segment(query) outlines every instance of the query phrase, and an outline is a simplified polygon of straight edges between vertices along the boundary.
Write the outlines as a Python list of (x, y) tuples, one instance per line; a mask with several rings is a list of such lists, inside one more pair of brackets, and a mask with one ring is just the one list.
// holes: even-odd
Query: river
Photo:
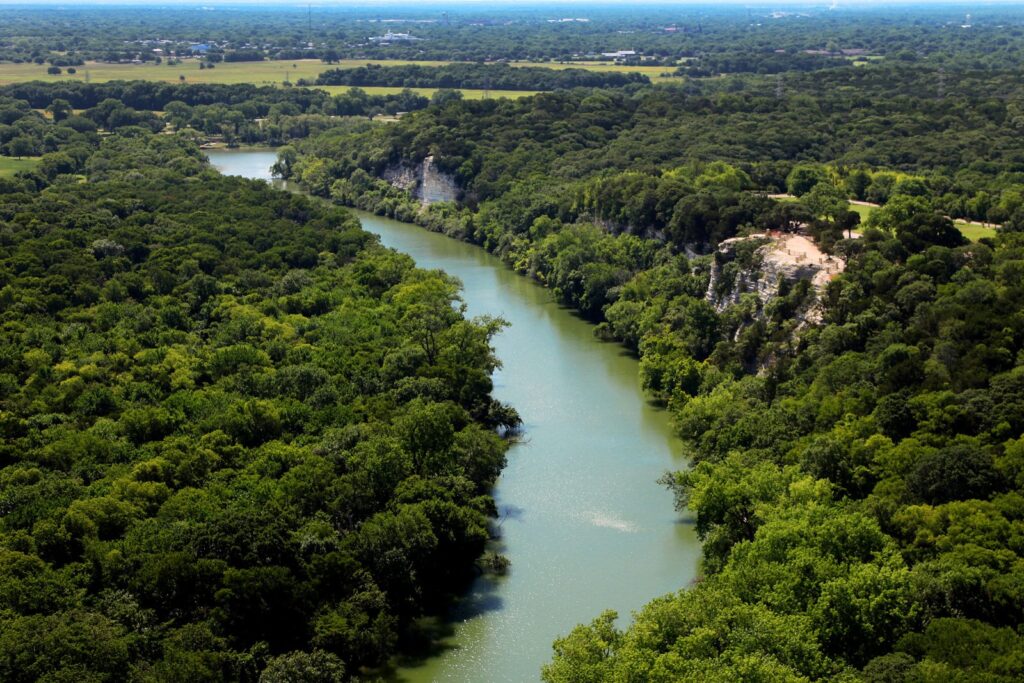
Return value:
[[(504, 366), (494, 374), (494, 397), (515, 407), (524, 421), (523, 441), (509, 450), (508, 463), (494, 491), (500, 514), (500, 549), (513, 563), (507, 577), (478, 579), (448, 617), (449, 633), (441, 642), (436, 655), (397, 670), (398, 681), (522, 682), (539, 680), (540, 667), (550, 659), (553, 640), (610, 608), (619, 611), (623, 621), (650, 599), (688, 585), (695, 575), (701, 550), (693, 528), (674, 512), (671, 494), (655, 482), (664, 472), (684, 465), (666, 413), (651, 406), (639, 386), (637, 361), (619, 345), (597, 341), (592, 326), (558, 305), (549, 291), (515, 273), (482, 249), (411, 225), (356, 211), (365, 229), (378, 235), (384, 245), (411, 255), (419, 267), (443, 270), (460, 278), (469, 315), (499, 315), (512, 324), (493, 343)], [(210, 160), (222, 172), (269, 180), (273, 151), (209, 151)]]

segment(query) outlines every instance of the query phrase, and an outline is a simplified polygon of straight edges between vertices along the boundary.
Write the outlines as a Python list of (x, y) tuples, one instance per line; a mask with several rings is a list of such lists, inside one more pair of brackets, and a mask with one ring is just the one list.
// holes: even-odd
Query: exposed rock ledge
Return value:
[[(719, 292), (723, 269), (716, 260), (712, 267), (707, 299), (720, 312), (729, 306), (738, 303), (742, 294), (753, 293), (757, 295), (762, 308), (774, 298), (778, 296), (783, 282), (794, 283), (801, 280), (809, 280), (818, 296), (832, 278), (843, 271), (845, 264), (821, 251), (812, 240), (802, 235), (773, 233), (769, 234), (762, 233), (723, 241), (718, 248), (720, 253), (728, 255), (733, 254), (738, 244), (754, 240), (765, 241), (754, 253), (755, 266), (741, 269), (737, 274), (735, 280), (725, 293)], [(799, 314), (802, 321), (813, 324), (820, 322), (823, 312), (816, 296), (814, 301)]]
[(412, 197), (427, 205), (439, 202), (456, 201), (459, 197), (459, 189), (454, 177), (438, 169), (433, 156), (427, 156), (420, 164), (414, 165), (404, 163), (388, 167), (381, 176), (393, 186), (406, 191), (410, 193)]

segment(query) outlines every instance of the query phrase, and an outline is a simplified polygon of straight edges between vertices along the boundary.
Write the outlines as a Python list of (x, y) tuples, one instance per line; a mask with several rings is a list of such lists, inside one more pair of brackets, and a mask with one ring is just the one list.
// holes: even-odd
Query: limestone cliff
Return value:
[(431, 155), (418, 164), (410, 164), (404, 163), (388, 167), (381, 176), (395, 187), (409, 192), (412, 197), (427, 205), (439, 202), (457, 201), (460, 193), (458, 186), (453, 176), (440, 170)]
[(830, 280), (843, 270), (844, 264), (819, 250), (812, 240), (800, 235), (756, 234), (745, 237), (728, 239), (721, 243), (713, 261), (706, 298), (720, 312), (732, 305), (738, 304), (744, 294), (755, 294), (759, 303), (757, 317), (761, 316), (766, 305), (779, 296), (784, 283), (793, 284), (802, 280), (808, 280), (812, 287), (812, 295), (796, 314), (801, 324), (814, 324), (820, 322), (822, 314), (819, 297)]

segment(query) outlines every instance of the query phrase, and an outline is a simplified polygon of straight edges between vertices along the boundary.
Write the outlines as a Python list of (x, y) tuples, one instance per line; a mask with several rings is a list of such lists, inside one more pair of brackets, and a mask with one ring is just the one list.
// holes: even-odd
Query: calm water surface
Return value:
[[(590, 326), (559, 306), (547, 290), (514, 273), (482, 249), (403, 223), (356, 211), (365, 229), (379, 235), (383, 244), (411, 255), (422, 268), (440, 268), (462, 280), (469, 315), (499, 315), (512, 324), (494, 340), (503, 367), (494, 376), (495, 397), (516, 407), (524, 421), (524, 440), (509, 451), (508, 464), (494, 492), (499, 508), (502, 537), (497, 548), (513, 562), (509, 575), (499, 579), (480, 578), (448, 617), (452, 633), (442, 641), (438, 655), (397, 671), (397, 681), (521, 682), (538, 680), (541, 666), (550, 659), (552, 640), (609, 608), (617, 610), (624, 619), (650, 599), (687, 585), (695, 575), (700, 548), (692, 528), (674, 513), (671, 495), (655, 482), (663, 472), (684, 466), (666, 414), (650, 406), (639, 386), (637, 362), (616, 345), (597, 341)], [(209, 152), (213, 164), (225, 173), (268, 179), (273, 151)]]

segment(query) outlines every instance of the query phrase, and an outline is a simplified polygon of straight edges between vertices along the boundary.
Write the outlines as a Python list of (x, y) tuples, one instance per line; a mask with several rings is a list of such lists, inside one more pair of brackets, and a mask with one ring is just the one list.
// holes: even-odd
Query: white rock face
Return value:
[(453, 177), (439, 170), (436, 165), (432, 156), (427, 156), (422, 163), (420, 175), (421, 179), (419, 199), (425, 204), (440, 202), (455, 201), (458, 195), (458, 187)]
[(410, 165), (400, 164), (387, 167), (382, 174), (382, 178), (391, 184), (395, 188), (413, 193), (418, 188), (420, 181), (418, 169)]
[(409, 192), (413, 197), (426, 205), (457, 200), (459, 193), (459, 187), (452, 176), (439, 170), (432, 156), (428, 156), (418, 165), (401, 164), (387, 168), (382, 175), (392, 186)]
[(801, 323), (817, 324), (821, 321), (823, 312), (818, 298), (831, 279), (843, 271), (845, 263), (822, 252), (813, 241), (803, 235), (783, 234), (756, 234), (750, 236), (725, 240), (719, 246), (719, 252), (726, 254), (733, 252), (739, 243), (755, 240), (767, 240), (754, 254), (754, 267), (740, 270), (732, 286), (725, 294), (717, 292), (722, 275), (718, 262), (713, 263), (706, 299), (720, 312), (738, 303), (742, 294), (753, 293), (757, 295), (761, 310), (773, 299), (779, 295), (781, 285), (785, 282), (792, 283), (808, 279), (815, 291), (814, 301), (796, 314)]

